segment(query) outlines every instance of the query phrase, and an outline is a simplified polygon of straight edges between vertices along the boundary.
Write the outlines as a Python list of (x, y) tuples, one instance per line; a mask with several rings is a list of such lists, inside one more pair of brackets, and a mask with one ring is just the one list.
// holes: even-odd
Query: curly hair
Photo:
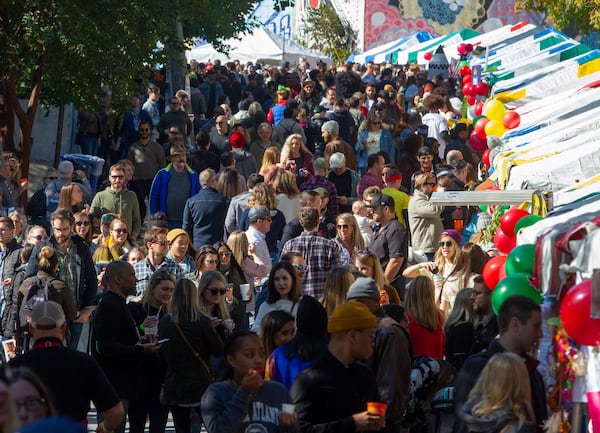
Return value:
[(254, 206), (261, 205), (266, 207), (270, 210), (273, 210), (277, 208), (278, 201), (273, 187), (264, 183), (258, 183), (253, 189), (250, 194), (247, 205), (250, 208)]

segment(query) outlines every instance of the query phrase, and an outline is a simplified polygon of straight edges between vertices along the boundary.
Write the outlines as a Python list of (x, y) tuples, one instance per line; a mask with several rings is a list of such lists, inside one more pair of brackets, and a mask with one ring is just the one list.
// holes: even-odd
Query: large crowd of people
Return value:
[[(205, 64), (191, 61), (188, 90), (169, 89), (160, 73), (140, 83), (140, 92), (131, 98), (131, 109), (121, 115), (112, 110), (108, 93), (100, 110), (82, 110), (79, 121), (81, 150), (107, 161), (98, 191), (92, 191), (87, 173), (68, 160), (45, 172), (44, 187), (26, 200), (14, 155), (0, 158), (1, 232), (2, 334), (6, 340), (14, 339), (16, 357), (6, 355), (8, 364), (0, 378), (0, 430), (4, 433), (58, 414), (86, 425), (91, 401), (98, 411), (98, 432), (141, 432), (164, 433), (170, 411), (177, 433), (188, 433), (202, 423), (208, 432), (419, 432), (429, 428), (431, 399), (438, 388), (456, 386), (454, 432), (535, 432), (547, 420), (545, 389), (532, 355), (541, 334), (541, 307), (525, 297), (512, 296), (494, 313), (489, 289), (481, 277), (486, 261), (498, 252), (480, 236), (491, 216), (476, 206), (442, 206), (430, 201), (433, 191), (469, 191), (484, 179), (480, 156), (468, 146), (469, 126), (461, 122), (462, 96), (454, 78), (429, 79), (415, 66), (347, 65), (336, 70), (323, 64), (274, 68), (236, 62)], [(439, 367), (422, 389), (413, 374), (427, 364)]]

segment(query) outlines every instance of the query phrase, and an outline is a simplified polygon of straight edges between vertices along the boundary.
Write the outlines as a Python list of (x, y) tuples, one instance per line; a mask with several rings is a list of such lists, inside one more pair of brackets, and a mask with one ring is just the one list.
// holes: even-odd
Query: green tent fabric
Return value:
[[(404, 63), (413, 63), (417, 62), (417, 56), (419, 52), (428, 51), (435, 51), (438, 46), (451, 39), (458, 37), (463, 41), (480, 35), (480, 33), (472, 29), (466, 28), (448, 34), (439, 38), (420, 44), (415, 47), (408, 53), (408, 57), (406, 61), (399, 61), (399, 55), (400, 51), (393, 53), (391, 58), (393, 64)], [(405, 51), (402, 55), (405, 56)]]

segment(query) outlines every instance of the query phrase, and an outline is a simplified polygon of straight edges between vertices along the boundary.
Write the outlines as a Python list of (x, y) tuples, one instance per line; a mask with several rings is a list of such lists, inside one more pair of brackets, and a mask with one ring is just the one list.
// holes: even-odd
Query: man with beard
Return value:
[(140, 208), (140, 216), (143, 221), (146, 214), (146, 207), (145, 200), (149, 195), (153, 180), (159, 170), (161, 170), (166, 164), (164, 151), (158, 143), (151, 138), (151, 123), (143, 121), (139, 125), (139, 139), (130, 148), (127, 157), (128, 160), (132, 162), (135, 168), (134, 173), (134, 177), (131, 183), (131, 188), (136, 194)]
[(384, 271), (385, 277), (397, 290), (402, 301), (404, 299), (405, 283), (405, 279), (402, 274), (406, 264), (406, 259), (408, 255), (408, 237), (406, 228), (396, 219), (394, 199), (386, 194), (379, 194), (374, 197), (368, 207), (372, 209), (372, 219), (377, 223), (379, 227), (376, 233), (375, 233), (369, 246), (369, 250), (376, 254)]

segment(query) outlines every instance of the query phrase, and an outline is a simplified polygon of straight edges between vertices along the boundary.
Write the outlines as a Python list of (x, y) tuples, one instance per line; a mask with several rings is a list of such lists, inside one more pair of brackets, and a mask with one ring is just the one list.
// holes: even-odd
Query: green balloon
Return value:
[(488, 208), (488, 206), (486, 205), (480, 205), (478, 206), (481, 211), (483, 212), (487, 212)]
[(523, 217), (516, 222), (514, 230), (515, 234), (518, 234), (519, 230), (522, 228), (528, 227), (534, 224), (543, 219), (541, 216), (535, 215), (530, 215)]
[(486, 118), (486, 116), (482, 115), (478, 116), (477, 116), (473, 118), (472, 123), (473, 127), (477, 122), (477, 121), (483, 118)]
[(505, 263), (506, 274), (509, 275), (520, 273), (532, 274), (534, 265), (535, 247), (533, 244), (524, 244), (516, 247), (510, 252)]
[(531, 276), (525, 273), (517, 273), (515, 274), (509, 275), (498, 283), (492, 294), (492, 307), (495, 314), (497, 315), (501, 306), (508, 297), (515, 295), (520, 295), (528, 297), (538, 303), (542, 303), (542, 297), (540, 293), (536, 288), (532, 286), (529, 280)]

